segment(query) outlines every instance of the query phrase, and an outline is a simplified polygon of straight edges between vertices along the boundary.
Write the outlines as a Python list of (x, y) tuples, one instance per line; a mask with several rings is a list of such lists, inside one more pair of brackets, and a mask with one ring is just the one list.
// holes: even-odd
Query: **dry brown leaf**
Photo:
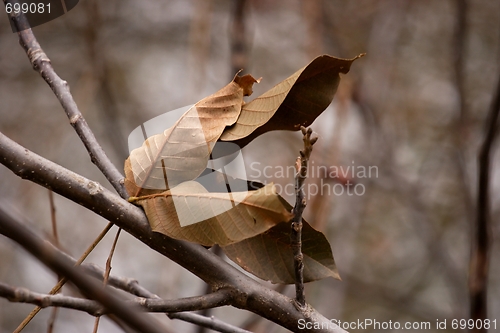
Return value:
[(173, 126), (162, 133), (148, 138), (142, 146), (132, 151), (125, 163), (125, 184), (130, 196), (136, 196), (154, 193), (167, 190), (185, 181), (192, 180), (199, 176), (206, 166), (212, 149), (225, 127), (235, 123), (240, 113), (244, 97), (252, 93), (252, 84), (259, 81), (248, 75), (240, 77), (236, 75), (233, 81), (217, 92), (201, 100), (186, 112)]
[(153, 231), (161, 233), (173, 238), (185, 240), (208, 246), (216, 244), (224, 246), (261, 234), (278, 223), (291, 220), (292, 215), (285, 207), (277, 194), (273, 184), (269, 184), (255, 191), (226, 193), (210, 193), (200, 184), (194, 181), (187, 181), (166, 192), (138, 198), (131, 198), (131, 201), (143, 207), (145, 211)]
[(326, 55), (322, 55), (313, 60), (310, 64), (299, 70), (288, 78), (281, 82), (265, 93), (243, 106), (239, 117), (236, 123), (230, 127), (226, 128), (220, 138), (221, 141), (232, 141), (242, 147), (250, 142), (259, 135), (272, 130), (298, 130), (302, 126), (308, 127), (330, 104), (337, 89), (340, 79), (340, 73), (346, 74), (350, 69), (352, 62), (363, 55), (358, 56), (352, 59), (341, 59)]
[[(295, 282), (293, 253), (290, 241), (290, 235), (291, 223), (280, 223), (263, 233), (236, 243), (223, 247), (224, 253), (234, 262), (247, 271), (264, 280), (272, 281), (272, 283), (291, 284)], [(304, 282), (309, 282), (331, 277), (341, 280), (335, 263), (330, 245), (324, 234), (311, 227), (307, 221), (303, 220), (302, 239), (302, 248), (304, 268)]]
[[(293, 253), (290, 240), (291, 222), (284, 222), (276, 225), (265, 232), (239, 242), (222, 247), (227, 256), (245, 270), (264, 280), (271, 281), (272, 283), (291, 284), (295, 282)], [(339, 274), (333, 256), (330, 244), (324, 234), (314, 229), (306, 220), (302, 219), (302, 248), (304, 268), (304, 282), (309, 282), (331, 277), (340, 280)], [(258, 182), (247, 182), (248, 190), (260, 189), (264, 185)], [(287, 210), (292, 210), (292, 206), (283, 198), (278, 195), (279, 199)]]

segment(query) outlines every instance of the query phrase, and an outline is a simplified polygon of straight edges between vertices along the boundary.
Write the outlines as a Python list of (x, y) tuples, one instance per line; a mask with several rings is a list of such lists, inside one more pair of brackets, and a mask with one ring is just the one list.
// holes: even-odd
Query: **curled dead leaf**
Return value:
[(286, 130), (297, 131), (302, 126), (308, 127), (328, 106), (332, 101), (340, 81), (340, 73), (345, 74), (349, 72), (352, 62), (365, 54), (361, 54), (351, 59), (343, 59), (325, 55), (319, 56), (306, 66), (296, 72), (286, 79), (279, 83), (271, 89), (243, 106), (239, 117), (235, 124), (225, 129), (220, 138), (221, 141), (232, 141), (242, 148), (261, 134), (274, 130)]
[(199, 176), (206, 167), (212, 149), (225, 127), (234, 124), (240, 113), (244, 95), (252, 93), (252, 84), (258, 81), (249, 74), (242, 77), (236, 76), (232, 82), (217, 92), (201, 100), (188, 110), (173, 126), (162, 133), (148, 138), (141, 147), (133, 150), (125, 163), (125, 185), (130, 195), (137, 196), (165, 191), (185, 181), (192, 180)]
[(168, 191), (158, 194), (136, 198), (131, 198), (131, 201), (143, 207), (145, 211), (153, 231), (161, 233), (173, 238), (185, 240), (208, 246), (216, 244), (224, 246), (258, 235), (280, 222), (291, 220), (291, 214), (285, 207), (277, 194), (273, 184), (269, 184), (256, 191), (225, 193), (209, 193), (200, 183), (193, 181), (187, 181)]

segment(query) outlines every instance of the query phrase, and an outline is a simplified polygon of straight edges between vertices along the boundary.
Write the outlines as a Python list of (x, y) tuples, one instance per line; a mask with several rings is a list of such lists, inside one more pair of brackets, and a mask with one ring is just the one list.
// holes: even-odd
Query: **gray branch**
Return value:
[[(172, 239), (166, 236), (152, 232), (143, 211), (103, 188), (99, 183), (87, 179), (41, 157), (19, 145), (0, 133), (0, 162), (24, 179), (28, 179), (60, 194), (95, 212), (123, 229), (150, 247), (186, 268), (212, 286), (212, 290), (228, 289), (234, 294), (230, 304), (236, 307), (249, 310), (257, 314), (293, 331), (299, 331), (298, 324), (299, 320), (320, 323), (321, 329), (303, 329), (299, 332), (345, 332), (331, 325), (328, 320), (311, 308), (299, 310), (295, 308), (291, 299), (261, 285), (202, 247), (189, 243)], [(42, 50), (30, 28), (18, 33), (20, 41), (33, 67), (44, 79), (55, 93), (77, 133), (89, 152), (91, 159), (99, 168), (123, 198), (128, 197), (122, 182), (123, 177), (110, 161), (98, 143), (88, 125), (82, 116), (69, 90), (68, 84), (55, 73), (46, 54)], [(122, 302), (104, 298), (102, 304), (111, 310), (114, 306), (123, 307)], [(121, 318), (135, 328), (141, 320), (137, 316)], [(23, 16), (10, 15), (15, 25), (22, 26)], [(76, 285), (78, 278), (70, 273), (65, 274)], [(20, 240), (20, 245), (30, 250), (30, 244)], [(43, 262), (43, 256), (35, 251), (30, 251)], [(56, 271), (54, 266), (46, 265)], [(139, 322), (129, 323), (136, 320)]]
[[(24, 288), (14, 287), (0, 282), (0, 297), (7, 298), (10, 302), (27, 303), (36, 305), (42, 308), (51, 307), (61, 307), (85, 312), (93, 316), (100, 316), (106, 313), (105, 309), (97, 302), (91, 300), (80, 298), (65, 296), (60, 294), (54, 295), (37, 293)], [(174, 312), (167, 314), (169, 318), (182, 320), (215, 330), (224, 333), (251, 333), (251, 332), (226, 323), (216, 318), (212, 317), (208, 318), (194, 313), (184, 313)], [(177, 306), (170, 300), (161, 300), (153, 299), (157, 304), (150, 304), (146, 310), (150, 312), (162, 312), (166, 308), (179, 311)], [(138, 298), (128, 302), (138, 305), (143, 305), (147, 299), (143, 298)], [(224, 293), (218, 292), (214, 300), (219, 296), (228, 297)], [(129, 281), (136, 281), (131, 279), (123, 279)], [(122, 279), (115, 277), (115, 281)], [(218, 306), (214, 301), (213, 306)], [(185, 303), (188, 300), (184, 299)]]
[(178, 319), (211, 329), (223, 333), (253, 333), (247, 330), (242, 329), (226, 323), (212, 316), (210, 318), (193, 313), (186, 312), (188, 313), (171, 313), (167, 315), (171, 319)]
[[(0, 282), (0, 296), (7, 299), (12, 302), (27, 303), (33, 304), (43, 308), (48, 307), (62, 307), (86, 312), (93, 316), (99, 316), (109, 313), (100, 303), (88, 299), (66, 296), (59, 294), (54, 295), (37, 293), (24, 288), (10, 286)], [(224, 289), (218, 291), (207, 295), (170, 300), (151, 298), (145, 298), (139, 297), (125, 302), (130, 306), (140, 306), (147, 312), (157, 312), (161, 313), (172, 312), (179, 312), (197, 310), (209, 308), (219, 307), (227, 304), (231, 298), (230, 292)]]
[[(96, 165), (112, 185), (122, 198), (129, 198), (123, 183), (123, 177), (118, 169), (113, 165), (100, 145), (97, 141), (94, 135), (80, 111), (70, 92), (68, 83), (60, 78), (54, 70), (48, 57), (38, 43), (31, 29), (21, 30), (29, 25), (20, 11), (17, 15), (13, 10), (8, 16), (18, 28), (19, 43), (23, 47), (34, 70), (38, 72), (50, 87), (59, 101), (65, 112), (71, 124), (80, 138), (88, 152), (92, 162)], [(4, 4), (11, 1), (4, 0)]]
[(98, 302), (86, 299), (66, 296), (59, 294), (54, 295), (48, 294), (42, 294), (31, 291), (25, 288), (10, 286), (0, 282), (0, 297), (5, 298), (11, 302), (34, 304), (42, 308), (51, 307), (60, 307), (82, 311), (94, 316), (99, 316), (104, 313), (104, 309)]
[[(175, 312), (166, 314), (171, 319), (177, 319), (185, 321), (223, 333), (251, 333), (251, 332), (229, 324), (222, 321), (212, 316), (209, 318), (200, 314), (184, 312), (183, 313)], [(158, 299), (161, 298), (140, 285), (136, 279), (121, 277), (110, 275), (109, 277), (108, 284), (137, 296), (147, 298), (154, 298)], [(95, 264), (90, 263), (81, 265), (86, 271), (86, 272), (102, 280), (104, 275), (104, 270)]]

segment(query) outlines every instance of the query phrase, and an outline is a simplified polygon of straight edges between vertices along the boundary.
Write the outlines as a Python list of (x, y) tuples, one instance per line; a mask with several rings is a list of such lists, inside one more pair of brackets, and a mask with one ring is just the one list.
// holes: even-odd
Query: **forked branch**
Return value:
[[(346, 332), (338, 327), (332, 327), (330, 321), (315, 310), (311, 308), (306, 317), (302, 311), (298, 311), (289, 298), (265, 287), (248, 277), (201, 246), (169, 238), (161, 234), (152, 232), (146, 217), (141, 209), (120, 198), (104, 188), (99, 184), (73, 172), (34, 153), (14, 142), (0, 132), (0, 162), (19, 176), (49, 188), (91, 210), (120, 227), (151, 248), (178, 263), (211, 285), (216, 290), (225, 287), (231, 288), (237, 293), (230, 305), (240, 308), (246, 309), (285, 327), (292, 331), (298, 331), (298, 319), (307, 320), (323, 324), (322, 329), (301, 330), (301, 332)], [(20, 244), (24, 247), (30, 244)]]

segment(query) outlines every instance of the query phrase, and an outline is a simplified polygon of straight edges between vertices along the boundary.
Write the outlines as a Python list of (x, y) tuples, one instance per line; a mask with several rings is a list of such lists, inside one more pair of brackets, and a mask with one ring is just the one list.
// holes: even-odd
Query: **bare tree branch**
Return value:
[(60, 251), (49, 243), (33, 233), (28, 227), (3, 209), (4, 208), (0, 208), (0, 233), (13, 240), (19, 244), (42, 262), (57, 274), (64, 275), (78, 287), (82, 293), (102, 304), (109, 312), (114, 314), (130, 326), (141, 332), (150, 332), (159, 333), (164, 331), (161, 324), (151, 318), (147, 318), (137, 310), (120, 300), (111, 292), (109, 288), (103, 288), (102, 285), (88, 277), (80, 267), (74, 267), (71, 261)]
[[(221, 289), (214, 293), (198, 297), (192, 297), (175, 300), (163, 300), (138, 284), (136, 280), (128, 278), (123, 278), (109, 275), (108, 280), (108, 284), (142, 297), (130, 301), (145, 308), (150, 312), (184, 311), (201, 309), (226, 305), (229, 301), (232, 295), (231, 290)], [(86, 312), (97, 317), (107, 313), (99, 303), (90, 300), (60, 295), (44, 294), (35, 293), (24, 288), (17, 288), (0, 283), (0, 297), (6, 298), (12, 302), (18, 302), (35, 304), (40, 308), (50, 307), (50, 306), (67, 308)], [(171, 319), (177, 319), (184, 320), (199, 325), (223, 332), (250, 332), (213, 318), (208, 318), (195, 314), (188, 314), (184, 317), (181, 313), (174, 312)], [(88, 273), (102, 279), (106, 278), (106, 272), (94, 264), (86, 264), (81, 267)], [(79, 262), (68, 256), (68, 258), (74, 266)], [(47, 243), (45, 245), (51, 247), (54, 251), (58, 252), (59, 250)], [(63, 253), (59, 254), (63, 257), (67, 255)], [(143, 297), (152, 298), (157, 298), (148, 300)]]
[(97, 302), (91, 300), (80, 298), (65, 296), (61, 294), (52, 295), (48, 294), (42, 294), (31, 291), (25, 288), (10, 286), (0, 282), (0, 296), (12, 302), (23, 303), (28, 303), (36, 305), (42, 308), (51, 307), (60, 307), (82, 311), (86, 312), (94, 316), (99, 316), (103, 314), (104, 310), (102, 306)]
[[(21, 11), (16, 14), (14, 10), (8, 15), (18, 29), (19, 42), (25, 51), (34, 70), (38, 72), (51, 88), (62, 106), (71, 124), (74, 128), (89, 153), (91, 160), (105, 176), (122, 198), (127, 198), (128, 196), (123, 183), (123, 177), (120, 172), (111, 162), (97, 140), (77, 106), (70, 92), (68, 83), (60, 78), (55, 72), (49, 59), (38, 43), (31, 29), (22, 30), (26, 25), (25, 18)], [(4, 3), (11, 3), (11, 0), (4, 0)]]
[(19, 176), (49, 188), (91, 210), (120, 227), (156, 251), (166, 256), (187, 269), (211, 285), (214, 291), (225, 287), (234, 289), (236, 294), (230, 305), (251, 311), (292, 331), (298, 331), (298, 320), (305, 320), (324, 324), (322, 329), (304, 329), (299, 332), (346, 332), (343, 330), (332, 326), (329, 320), (310, 307), (303, 311), (299, 311), (293, 304), (291, 299), (265, 287), (222, 260), (201, 246), (186, 242), (173, 239), (161, 234), (152, 232), (146, 217), (141, 209), (120, 198), (104, 188), (98, 183), (85, 178), (37, 155), (16, 143), (0, 133), (0, 162)]
[[(209, 317), (194, 313), (177, 313), (168, 313), (167, 316), (171, 319), (177, 319), (185, 321), (214, 330), (225, 333), (235, 332), (236, 333), (251, 333), (251, 332), (226, 323), (212, 316), (208, 318)], [(131, 278), (119, 277), (113, 275), (109, 275), (108, 284), (112, 286), (123, 290), (140, 297), (161, 299), (160, 297), (141, 286), (137, 280)], [(94, 264), (91, 263), (82, 265), (86, 272), (97, 277), (98, 278), (103, 279), (105, 273), (103, 269)]]
[(137, 302), (149, 312), (175, 312), (192, 311), (229, 305), (235, 293), (230, 289), (220, 289), (212, 293), (200, 296), (190, 297), (173, 300), (168, 300), (152, 298), (139, 298)]
[[(34, 304), (42, 308), (49, 307), (60, 307), (82, 311), (94, 316), (98, 317), (105, 314), (103, 307), (98, 303), (91, 300), (66, 296), (60, 294), (56, 295), (44, 294), (37, 293), (24, 288), (10, 286), (0, 282), (0, 296), (7, 299), (12, 302), (29, 303)], [(251, 333), (251, 332), (226, 323), (216, 318), (212, 317), (208, 318), (203, 316), (192, 313), (183, 313), (176, 312), (167, 314), (170, 319), (178, 319), (218, 331), (224, 333)], [(157, 303), (150, 312), (163, 312), (161, 309), (172, 301), (166, 300), (155, 300)], [(141, 304), (145, 299), (142, 298), (131, 301), (137, 304)], [(217, 291), (217, 296), (222, 295), (226, 297), (223, 293)], [(121, 279), (114, 276), (115, 281)]]
[[(109, 276), (111, 272), (112, 267), (111, 264), (112, 258), (114, 254), (119, 237), (120, 234), (122, 229), (120, 228), (119, 228), (115, 236), (110, 252), (106, 261), (106, 269), (103, 278), (103, 285), (106, 286), (108, 282)], [(95, 318), (93, 333), (97, 333), (100, 321), (100, 315)]]
[[(91, 315), (98, 317), (108, 313), (108, 311), (99, 303), (95, 301), (87, 299), (67, 296), (60, 294), (54, 295), (37, 293), (24, 288), (13, 287), (0, 282), (0, 296), (7, 299), (12, 302), (29, 303), (34, 304), (43, 308), (48, 307), (62, 307), (86, 312)], [(231, 290), (221, 289), (213, 293), (201, 296), (190, 297), (172, 300), (139, 297), (125, 302), (131, 305), (140, 306), (148, 312), (164, 313), (169, 312), (177, 312), (190, 311), (227, 305), (232, 296)]]
[[(486, 121), (486, 134), (478, 155), (478, 164), (479, 168), (477, 206), (476, 220), (474, 226), (474, 233), (472, 243), (472, 248), (470, 262), (469, 290), (470, 298), (470, 317), (475, 320), (484, 320), (488, 318), (487, 307), (487, 289), (489, 266), (489, 259), (491, 244), (490, 200), (489, 189), (491, 162), (491, 151), (496, 137), (499, 124), (500, 102), (500, 78), (499, 80), (493, 98), (490, 111)], [(471, 332), (488, 332), (482, 325), (481, 328), (474, 328)]]
[[(54, 195), (52, 191), (48, 189), (51, 215), (52, 229), (52, 235), (54, 238), (54, 245), (58, 247), (60, 246), (57, 229), (57, 225), (56, 210), (54, 200)], [(57, 317), (58, 309), (59, 308), (55, 307), (52, 310), (51, 316), (49, 318), (47, 327), (47, 333), (52, 333), (53, 331), (54, 325)], [(59, 280), (63, 277), (58, 276), (58, 280)]]

